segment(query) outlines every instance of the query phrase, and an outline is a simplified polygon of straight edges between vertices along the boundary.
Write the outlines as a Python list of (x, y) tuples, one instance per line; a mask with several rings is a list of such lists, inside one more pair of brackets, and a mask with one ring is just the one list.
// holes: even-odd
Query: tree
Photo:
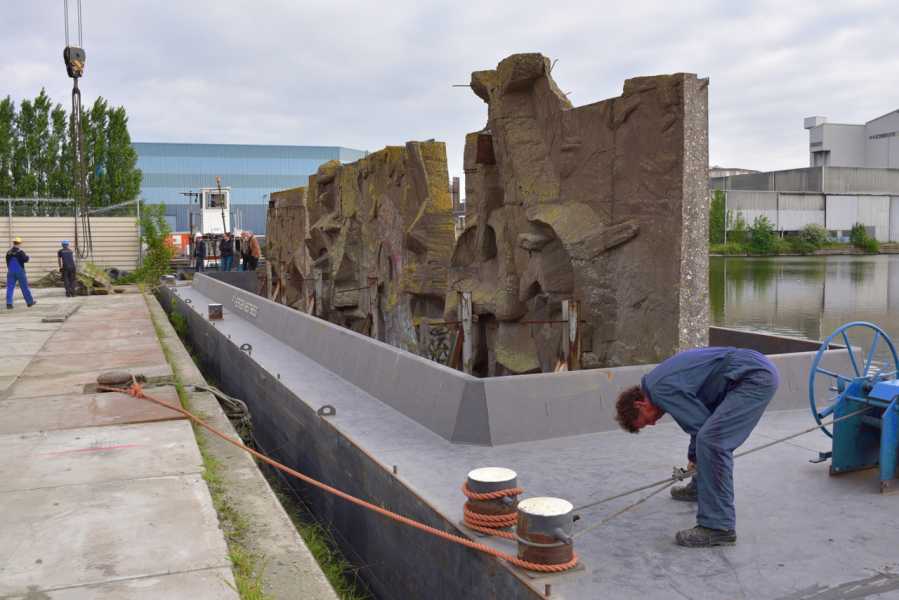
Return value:
[(774, 227), (766, 216), (763, 215), (756, 217), (749, 231), (749, 249), (752, 254), (772, 254), (777, 252), (777, 236)]
[(15, 127), (16, 112), (15, 105), (9, 96), (0, 101), (0, 197), (11, 197), (15, 195), (15, 187), (13, 177), (13, 169), (17, 138)]
[(55, 158), (50, 167), (48, 174), (48, 193), (49, 197), (62, 198), (71, 197), (73, 184), (71, 167), (73, 159), (71, 153), (72, 149), (69, 142), (67, 116), (61, 105), (57, 104), (51, 114), (52, 129), (49, 143), (50, 151)]
[(105, 99), (98, 97), (88, 113), (83, 116), (83, 123), (85, 163), (88, 185), (89, 205), (96, 207), (102, 207), (110, 204), (107, 189), (105, 167), (107, 160), (108, 141), (107, 136), (109, 107)]
[(136, 168), (137, 160), (137, 154), (132, 145), (127, 126), (127, 116), (124, 108), (120, 106), (109, 111), (108, 115), (107, 146), (107, 161), (105, 167), (105, 186), (109, 204), (116, 204), (136, 198), (139, 194), (142, 178), (142, 172)]
[[(0, 196), (17, 198), (72, 197), (74, 193), (74, 152), (72, 136), (72, 119), (60, 104), (53, 105), (43, 88), (34, 100), (23, 100), (17, 109), (10, 97), (0, 100)], [(127, 116), (124, 107), (110, 108), (106, 99), (98, 98), (88, 112), (82, 115), (86, 178), (89, 204), (98, 207), (130, 201), (139, 195), (142, 173), (136, 168), (137, 156), (132, 146), (127, 127)]]
[(710, 204), (709, 235), (709, 241), (713, 244), (720, 244), (725, 242), (725, 224), (726, 220), (725, 209), (725, 192), (721, 190), (714, 190)]

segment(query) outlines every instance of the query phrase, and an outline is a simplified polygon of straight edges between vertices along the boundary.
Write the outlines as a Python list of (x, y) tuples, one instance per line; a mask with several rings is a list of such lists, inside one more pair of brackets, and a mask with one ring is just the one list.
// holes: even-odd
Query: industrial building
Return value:
[(805, 127), (809, 132), (809, 166), (858, 167), (881, 169), (899, 169), (899, 110), (895, 110), (862, 124), (828, 123), (826, 117), (814, 116), (805, 119)]
[(728, 225), (731, 229), (739, 216), (749, 225), (759, 216), (766, 216), (779, 232), (786, 234), (798, 231), (808, 224), (817, 224), (826, 228), (835, 239), (845, 239), (855, 222), (863, 224), (871, 236), (882, 242), (899, 242), (899, 137), (895, 134), (899, 127), (899, 111), (895, 111), (861, 125), (827, 124), (825, 117), (811, 117), (805, 120), (805, 126), (810, 132), (810, 167), (789, 170), (710, 177), (710, 189), (724, 191)]
[(319, 165), (330, 160), (352, 162), (366, 155), (366, 151), (334, 146), (306, 146), (137, 142), (133, 144), (138, 156), (138, 167), (143, 173), (141, 196), (146, 202), (166, 204), (166, 218), (174, 231), (189, 230), (188, 219), (190, 196), (185, 194), (216, 185), (216, 176), (220, 177), (222, 186), (231, 188), (231, 223), (234, 228), (251, 230), (258, 233), (265, 231), (268, 196), (273, 191), (306, 185), (308, 176), (315, 173)]

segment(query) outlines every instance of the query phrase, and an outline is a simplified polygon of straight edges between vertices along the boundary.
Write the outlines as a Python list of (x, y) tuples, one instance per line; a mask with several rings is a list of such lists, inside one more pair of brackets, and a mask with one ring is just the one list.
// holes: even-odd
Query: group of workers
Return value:
[[(238, 247), (235, 249), (235, 240), (230, 232), (225, 232), (219, 241), (220, 271), (233, 271), (235, 251), (239, 252), (241, 258), (240, 271), (256, 271), (261, 253), (259, 241), (251, 231), (243, 231), (240, 236)], [(196, 272), (201, 272), (205, 270), (205, 262), (207, 258), (207, 243), (202, 233), (196, 233), (193, 252)]]
[[(23, 243), (21, 237), (15, 237), (11, 248), (7, 251), (5, 259), (7, 271), (6, 296), (6, 308), (11, 311), (14, 307), (14, 292), (18, 285), (28, 308), (36, 304), (29, 287), (25, 265), (31, 259), (22, 248)], [(57, 254), (59, 270), (62, 275), (66, 297), (75, 297), (75, 289), (76, 267), (74, 253), (68, 240), (63, 240)]]

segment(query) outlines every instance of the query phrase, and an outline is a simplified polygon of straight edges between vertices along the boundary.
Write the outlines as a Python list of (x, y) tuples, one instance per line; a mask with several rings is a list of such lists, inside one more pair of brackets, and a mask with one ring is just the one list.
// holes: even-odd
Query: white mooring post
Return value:
[(463, 371), (468, 374), (472, 373), (473, 348), (472, 343), (472, 305), (470, 292), (459, 292), (459, 319), (463, 338), (462, 355), (462, 361)]

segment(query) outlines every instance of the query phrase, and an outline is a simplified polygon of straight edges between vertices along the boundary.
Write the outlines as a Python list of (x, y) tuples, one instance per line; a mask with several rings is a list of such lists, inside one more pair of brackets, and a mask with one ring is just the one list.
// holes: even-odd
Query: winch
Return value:
[[(899, 459), (899, 382), (897, 378), (899, 359), (893, 342), (883, 329), (871, 322), (855, 321), (842, 325), (823, 341), (814, 359), (809, 378), (809, 397), (812, 413), (824, 433), (832, 438), (832, 451), (820, 454), (817, 462), (831, 459), (830, 474), (835, 475), (879, 466), (881, 493), (897, 492), (897, 463)], [(850, 335), (863, 336), (866, 343), (861, 346), (850, 343)], [(820, 377), (829, 380), (825, 388), (832, 393), (822, 398)], [(831, 431), (821, 422), (832, 415), (835, 419)], [(844, 369), (832, 368), (835, 359), (845, 358)], [(845, 348), (848, 358), (832, 351), (841, 346)]]

